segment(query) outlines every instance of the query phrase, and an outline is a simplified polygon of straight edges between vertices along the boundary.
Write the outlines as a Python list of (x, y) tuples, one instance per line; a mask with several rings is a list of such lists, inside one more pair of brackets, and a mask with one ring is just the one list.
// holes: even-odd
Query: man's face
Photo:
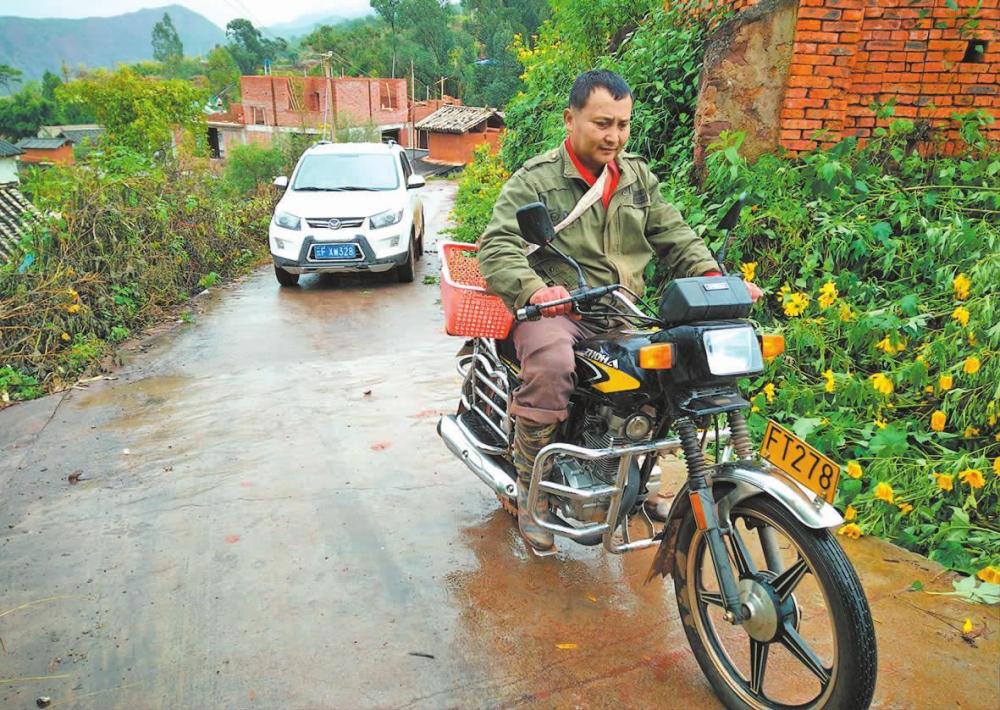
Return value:
[(579, 109), (567, 108), (564, 113), (565, 127), (573, 150), (583, 165), (596, 175), (623, 150), (629, 136), (633, 100), (628, 95), (616, 101), (608, 90), (601, 87), (592, 92), (584, 106)]

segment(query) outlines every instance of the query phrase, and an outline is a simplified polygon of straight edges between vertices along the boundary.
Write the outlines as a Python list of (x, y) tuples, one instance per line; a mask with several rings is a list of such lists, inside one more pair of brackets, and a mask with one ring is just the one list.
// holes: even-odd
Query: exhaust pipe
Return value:
[(505, 469), (491, 457), (478, 451), (470, 439), (462, 430), (455, 415), (445, 415), (438, 420), (437, 431), (451, 452), (496, 493), (512, 500), (516, 499), (516, 482)]

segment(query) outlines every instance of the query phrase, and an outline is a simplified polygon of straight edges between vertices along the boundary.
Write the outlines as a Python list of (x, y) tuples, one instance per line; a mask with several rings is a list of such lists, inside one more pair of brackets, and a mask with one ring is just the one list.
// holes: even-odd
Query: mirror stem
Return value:
[(577, 271), (578, 287), (581, 289), (587, 288), (587, 283), (583, 273), (582, 269), (576, 261), (558, 249), (550, 242), (546, 246), (568, 263)]

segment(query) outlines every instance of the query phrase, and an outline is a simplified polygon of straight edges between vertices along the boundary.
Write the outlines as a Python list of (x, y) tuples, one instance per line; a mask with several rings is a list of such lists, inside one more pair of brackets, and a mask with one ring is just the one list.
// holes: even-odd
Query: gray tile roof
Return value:
[(447, 105), (442, 107), (417, 123), (415, 128), (435, 132), (454, 133), (459, 134), (468, 131), (494, 116), (498, 116), (502, 122), (502, 117), (496, 110), (489, 108), (455, 105)]
[(16, 146), (21, 149), (56, 149), (70, 142), (66, 137), (61, 138), (26, 138), (19, 141)]
[(14, 145), (4, 140), (0, 139), (0, 158), (11, 157), (22, 154), (22, 151)]
[(25, 223), (39, 219), (41, 215), (37, 209), (29, 202), (22, 195), (15, 184), (0, 185), (0, 263), (13, 260), (19, 251), (17, 245), (21, 228)]
[(98, 128), (94, 129), (64, 129), (60, 134), (74, 143), (79, 143), (85, 140), (96, 141), (104, 132), (104, 128)]

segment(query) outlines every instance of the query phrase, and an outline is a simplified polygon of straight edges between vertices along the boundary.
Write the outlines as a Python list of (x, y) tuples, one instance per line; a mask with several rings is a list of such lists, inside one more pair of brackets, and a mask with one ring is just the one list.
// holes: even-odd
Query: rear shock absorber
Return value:
[(728, 415), (728, 420), (730, 431), (730, 442), (736, 454), (739, 459), (751, 459), (753, 456), (753, 447), (745, 415), (742, 411), (731, 411)]

